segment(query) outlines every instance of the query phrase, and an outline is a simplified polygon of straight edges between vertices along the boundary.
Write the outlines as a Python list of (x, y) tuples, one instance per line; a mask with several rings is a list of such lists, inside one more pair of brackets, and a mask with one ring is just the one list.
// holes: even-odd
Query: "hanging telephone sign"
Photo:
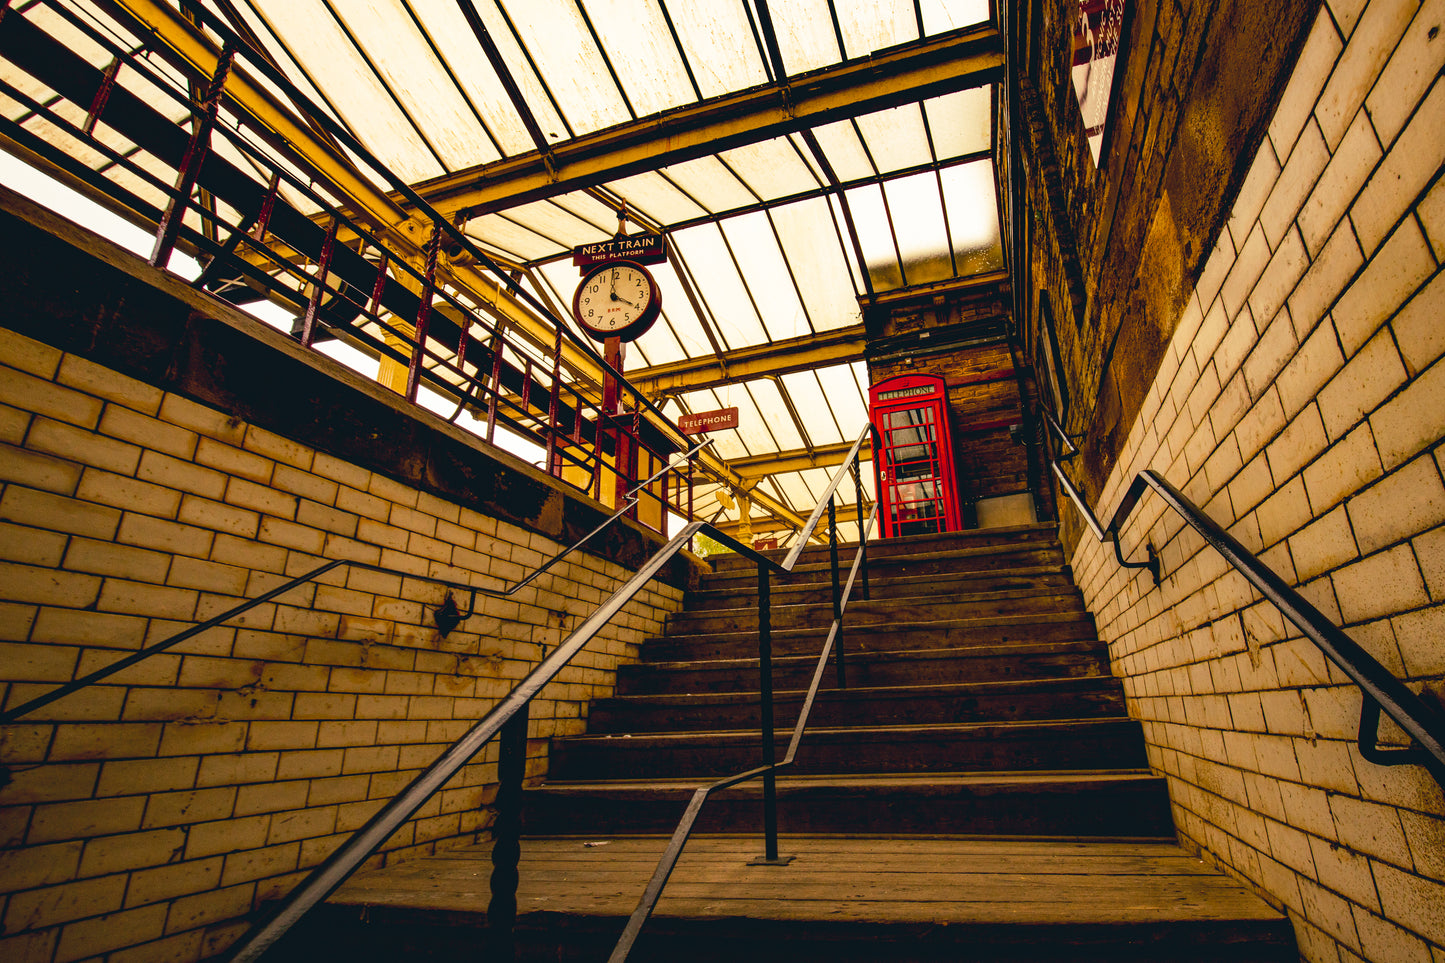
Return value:
[(718, 410), (679, 416), (677, 423), (678, 430), (685, 434), (695, 434), (738, 427), (739, 421), (739, 410), (736, 406)]
[(580, 267), (588, 267), (624, 259), (648, 265), (666, 262), (666, 240), (661, 234), (644, 233), (635, 235), (615, 237), (611, 240), (577, 246), (572, 249), (573, 265)]

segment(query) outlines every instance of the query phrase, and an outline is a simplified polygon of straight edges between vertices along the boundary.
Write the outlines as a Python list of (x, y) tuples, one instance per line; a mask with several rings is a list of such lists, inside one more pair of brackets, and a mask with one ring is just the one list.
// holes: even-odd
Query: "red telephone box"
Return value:
[(954, 469), (946, 386), (941, 377), (907, 374), (878, 383), (870, 388), (870, 418), (877, 431), (874, 457), (882, 538), (955, 531), (961, 528), (956, 473)]

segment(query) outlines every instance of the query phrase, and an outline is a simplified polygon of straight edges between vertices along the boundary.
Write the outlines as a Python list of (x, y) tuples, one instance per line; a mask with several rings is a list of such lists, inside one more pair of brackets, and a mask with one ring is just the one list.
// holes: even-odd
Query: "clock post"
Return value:
[(661, 311), (661, 291), (646, 265), (666, 260), (665, 237), (647, 233), (629, 236), (622, 232), (620, 221), (618, 234), (608, 241), (579, 246), (573, 250), (573, 262), (584, 271), (572, 302), (574, 319), (583, 332), (604, 346), (604, 359), (611, 370), (604, 371), (602, 417), (597, 439), (599, 460), (607, 447), (613, 448), (615, 481), (614, 505), (620, 503), (635, 480), (637, 454), (633, 434), (639, 422), (636, 414), (623, 411), (620, 383), (613, 371), (622, 372), (625, 343), (641, 337), (656, 321)]
[[(621, 429), (619, 421), (624, 414), (619, 381), (612, 371), (622, 372), (625, 347), (621, 338), (614, 336), (603, 340), (604, 359), (611, 370), (604, 371), (603, 388), (603, 414), (607, 421), (606, 436), (614, 450), (615, 482), (613, 506), (620, 504), (634, 480), (635, 470), (633, 464), (634, 454), (631, 449), (631, 439), (627, 431)], [(599, 447), (602, 441), (599, 437)]]

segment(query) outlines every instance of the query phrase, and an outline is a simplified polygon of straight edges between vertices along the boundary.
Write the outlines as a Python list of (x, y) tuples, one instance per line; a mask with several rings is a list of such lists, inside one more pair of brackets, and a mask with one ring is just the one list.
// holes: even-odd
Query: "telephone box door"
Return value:
[(955, 531), (961, 528), (945, 383), (941, 377), (906, 375), (881, 382), (870, 389), (871, 421), (877, 430), (878, 448), (874, 453), (882, 538)]

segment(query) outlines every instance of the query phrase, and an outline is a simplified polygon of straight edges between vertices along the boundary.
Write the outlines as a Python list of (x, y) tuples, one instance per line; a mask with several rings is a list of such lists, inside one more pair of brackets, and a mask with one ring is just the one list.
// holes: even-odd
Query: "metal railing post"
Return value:
[(496, 798), (496, 817), (493, 824), (492, 873), (490, 879), (491, 897), (487, 912), (489, 958), (507, 961), (515, 959), (514, 929), (517, 912), (517, 893), (519, 878), (521, 811), (526, 759), (526, 743), (530, 705), (528, 701), (501, 727), (498, 772), (499, 785)]
[(760, 681), (760, 706), (763, 765), (767, 768), (763, 775), (763, 807), (766, 862), (777, 862), (778, 856), (776, 799), (776, 778), (773, 769), (776, 759), (771, 648), (770, 577), (769, 567), (760, 562), (758, 566), (758, 602)]
[(867, 536), (865, 532), (865, 521), (861, 480), (861, 460), (855, 457), (852, 466), (852, 475), (855, 487), (855, 498), (857, 510), (857, 520), (859, 536), (859, 550), (860, 556), (859, 573), (861, 580), (861, 598), (866, 601), (870, 599), (867, 559)]
[(217, 61), (213, 74), (201, 100), (193, 109), (194, 128), (182, 160), (174, 190), (158, 225), (155, 243), (149, 261), (154, 267), (167, 268), (179, 236), (183, 220), (190, 203), (190, 198), (209, 150), (211, 134), (215, 124), (225, 84), (233, 62), (236, 50), (231, 39), (227, 38)]
[(846, 689), (846, 672), (843, 639), (842, 618), (842, 598), (837, 540), (835, 495), (828, 502), (829, 543), (831, 570), (833, 621), (839, 625), (835, 641), (835, 651), (838, 689)]

